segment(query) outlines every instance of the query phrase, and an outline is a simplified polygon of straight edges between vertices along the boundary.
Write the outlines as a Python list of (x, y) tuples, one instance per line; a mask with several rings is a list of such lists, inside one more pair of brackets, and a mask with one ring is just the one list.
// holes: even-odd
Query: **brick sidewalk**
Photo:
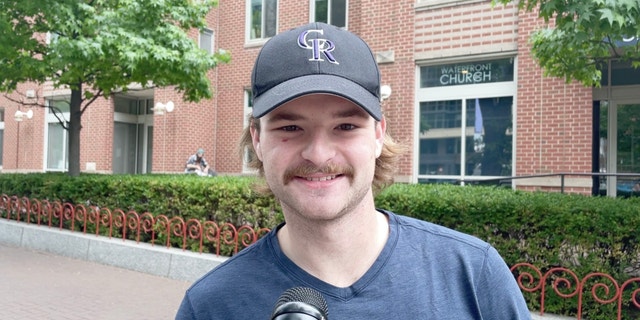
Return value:
[(75, 259), (0, 244), (0, 319), (48, 319), (52, 320), (99, 319), (103, 320), (116, 319), (173, 319), (185, 291), (189, 287), (190, 283)]

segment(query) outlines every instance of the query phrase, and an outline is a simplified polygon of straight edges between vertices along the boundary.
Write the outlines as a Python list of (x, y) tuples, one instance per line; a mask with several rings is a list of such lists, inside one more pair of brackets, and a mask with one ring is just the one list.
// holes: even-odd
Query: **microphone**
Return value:
[(279, 297), (272, 314), (270, 320), (328, 320), (328, 308), (326, 300), (323, 297), (320, 292), (308, 287), (295, 287), (287, 290)]

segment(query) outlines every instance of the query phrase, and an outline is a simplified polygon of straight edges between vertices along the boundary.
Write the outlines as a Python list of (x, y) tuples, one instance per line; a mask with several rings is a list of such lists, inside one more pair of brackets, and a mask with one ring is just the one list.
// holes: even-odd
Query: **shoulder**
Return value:
[(387, 211), (382, 211), (389, 215), (390, 224), (395, 225), (401, 235), (411, 241), (428, 241), (432, 247), (435, 244), (441, 244), (447, 246), (451, 246), (473, 250), (487, 251), (491, 246), (486, 242), (472, 235), (468, 234), (443, 226), (426, 221), (406, 216), (400, 215)]
[[(209, 300), (213, 298), (225, 300), (226, 297), (235, 296), (235, 294), (228, 295), (232, 292), (240, 293), (245, 289), (243, 284), (250, 284), (250, 286), (273, 273), (276, 263), (274, 263), (274, 254), (270, 243), (270, 239), (273, 235), (273, 231), (250, 246), (242, 250), (217, 266), (192, 284), (186, 293), (193, 299), (200, 299)], [(254, 290), (250, 288), (245, 288), (248, 290)]]
[(263, 238), (226, 260), (208, 272), (194, 283), (188, 291), (197, 291), (202, 288), (219, 287), (223, 287), (234, 281), (235, 274), (240, 274), (247, 271), (252, 271), (260, 262), (260, 257), (265, 255), (264, 249), (266, 240)]
[[(279, 294), (286, 289), (288, 279), (286, 273), (282, 272), (281, 264), (276, 257), (270, 242), (274, 231), (214, 268), (194, 283), (187, 291), (181, 309), (186, 314), (193, 314), (199, 319), (246, 319), (246, 314), (268, 314)], [(256, 291), (256, 284), (260, 284), (260, 288)]]

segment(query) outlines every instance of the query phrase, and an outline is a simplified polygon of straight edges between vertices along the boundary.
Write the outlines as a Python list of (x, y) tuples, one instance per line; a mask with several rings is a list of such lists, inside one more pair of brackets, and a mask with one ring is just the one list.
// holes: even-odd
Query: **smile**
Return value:
[(307, 177), (303, 178), (306, 179), (308, 181), (327, 181), (335, 179), (337, 176), (335, 175), (331, 175), (333, 176), (314, 177)]

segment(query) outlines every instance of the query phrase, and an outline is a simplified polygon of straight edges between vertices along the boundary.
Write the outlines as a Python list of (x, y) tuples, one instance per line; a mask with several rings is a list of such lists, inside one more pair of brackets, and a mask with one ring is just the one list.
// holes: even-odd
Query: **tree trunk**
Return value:
[(82, 97), (81, 98), (82, 90), (82, 84), (79, 84), (78, 89), (71, 89), (70, 112), (70, 117), (68, 135), (68, 159), (69, 163), (68, 174), (72, 177), (77, 177), (80, 173), (80, 132), (82, 127), (81, 123), (82, 113), (81, 109)]

